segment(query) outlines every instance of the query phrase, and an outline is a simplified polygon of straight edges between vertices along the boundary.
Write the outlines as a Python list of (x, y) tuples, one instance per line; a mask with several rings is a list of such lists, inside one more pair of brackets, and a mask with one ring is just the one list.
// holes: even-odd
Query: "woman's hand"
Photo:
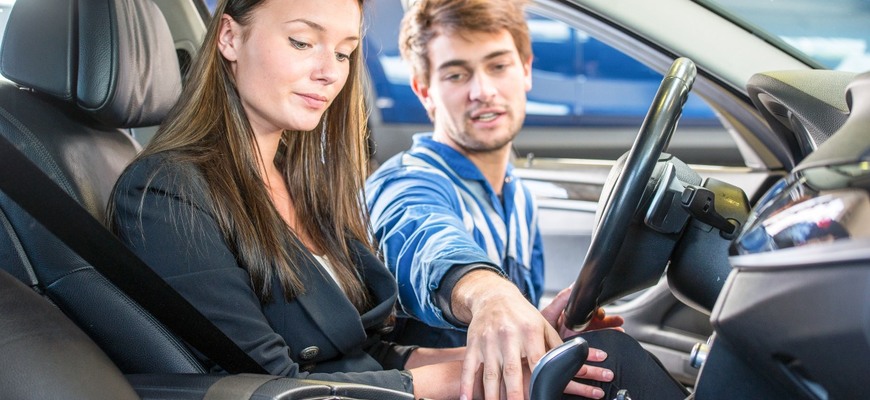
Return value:
[[(563, 339), (576, 335), (582, 332), (569, 329), (564, 325), (565, 317), (564, 310), (567, 305), (573, 285), (560, 291), (555, 297), (541, 312), (544, 317), (559, 333)], [(582, 331), (588, 331), (602, 329), (616, 329), (624, 332), (622, 326), (625, 320), (620, 316), (607, 316), (602, 308), (598, 308), (595, 314), (587, 327)]]
[[(600, 382), (609, 382), (613, 380), (614, 374), (611, 370), (604, 368), (584, 364), (574, 377), (580, 379), (592, 380)], [(586, 385), (575, 381), (571, 381), (566, 388), (565, 393), (596, 399), (602, 398), (605, 394), (602, 389), (594, 386)], [(607, 357), (607, 353), (600, 349), (590, 348), (588, 354), (587, 361), (596, 362), (604, 361)]]
[[(581, 332), (568, 329), (564, 324), (565, 317), (564, 310), (567, 305), (573, 286), (569, 286), (558, 293), (551, 303), (541, 310), (542, 315), (553, 325), (563, 339), (577, 335)], [(619, 316), (607, 316), (602, 308), (598, 308), (595, 315), (584, 331), (603, 329), (616, 329), (624, 332), (622, 326), (625, 320)], [(614, 373), (608, 369), (584, 364), (576, 374), (575, 378), (606, 382), (613, 381)], [(604, 391), (600, 388), (573, 381), (566, 387), (565, 393), (573, 394), (595, 399), (604, 397)], [(587, 361), (594, 362), (604, 361), (607, 357), (607, 353), (600, 349), (590, 348), (588, 354)]]

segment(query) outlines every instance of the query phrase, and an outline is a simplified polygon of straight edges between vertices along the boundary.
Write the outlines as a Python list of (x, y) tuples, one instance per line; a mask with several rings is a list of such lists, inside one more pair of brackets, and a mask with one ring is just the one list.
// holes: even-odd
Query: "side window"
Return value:
[[(533, 87), (528, 96), (526, 126), (639, 126), (661, 81), (661, 75), (621, 52), (562, 22), (531, 14), (528, 18), (534, 56), (533, 67)], [(399, 53), (397, 42), (399, 22), (402, 16), (402, 8), (398, 6), (377, 6), (378, 1), (369, 12), (369, 25), (366, 34), (366, 60), (376, 95), (375, 105), (380, 112), (383, 123), (428, 124), (428, 118), (409, 86), (409, 72)], [(682, 124), (720, 125), (713, 111), (699, 99), (692, 97), (684, 110)]]
[[(528, 18), (534, 56), (533, 67), (533, 88), (528, 95), (526, 126), (547, 125), (580, 126), (638, 126), (642, 121), (661, 82), (662, 75), (621, 52), (587, 34), (562, 22), (531, 14)], [(720, 126), (713, 111), (697, 97), (692, 97), (684, 108), (681, 124)]]
[[(552, 158), (615, 159), (630, 147), (662, 79), (662, 75), (584, 31), (558, 20), (529, 12), (527, 19), (532, 39), (533, 54), (532, 90), (528, 94), (524, 132), (513, 142), (517, 155)], [(409, 146), (412, 133), (431, 129), (430, 121), (409, 85), (409, 68), (401, 58), (398, 47), (398, 33), (403, 11), (399, 0), (380, 0), (367, 4), (364, 53), (373, 91), (373, 112), (378, 118), (373, 125), (378, 151), (375, 155), (382, 160)], [(691, 95), (684, 107), (679, 128), (668, 150), (690, 164), (744, 165), (736, 145), (711, 108), (698, 95)]]
[(367, 4), (365, 34), (363, 47), (366, 64), (374, 91), (375, 105), (380, 114), (382, 122), (386, 124), (428, 124), (429, 120), (424, 109), (410, 87), (410, 71), (408, 65), (401, 59), (398, 43), (399, 29), (404, 10), (399, 0), (378, 0)]
[(5, 29), (9, 16), (11, 9), (14, 4), (15, 0), (0, 0), (0, 42), (1, 44), (4, 35)]

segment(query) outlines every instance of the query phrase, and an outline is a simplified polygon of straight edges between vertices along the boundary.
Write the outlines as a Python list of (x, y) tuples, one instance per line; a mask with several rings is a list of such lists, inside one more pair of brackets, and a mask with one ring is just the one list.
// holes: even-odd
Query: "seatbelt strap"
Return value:
[(0, 190), (127, 295), (138, 303), (183, 340), (230, 373), (249, 373), (268, 374), (264, 367), (254, 360), (169, 285), (83, 207), (10, 142), (4, 135), (0, 135)]

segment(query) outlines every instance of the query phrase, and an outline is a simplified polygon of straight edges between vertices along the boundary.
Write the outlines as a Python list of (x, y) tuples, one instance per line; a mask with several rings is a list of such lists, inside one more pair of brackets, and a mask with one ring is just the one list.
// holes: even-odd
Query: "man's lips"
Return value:
[(470, 115), (470, 119), (475, 122), (489, 122), (493, 121), (502, 115), (506, 113), (504, 110), (488, 108), (474, 111)]

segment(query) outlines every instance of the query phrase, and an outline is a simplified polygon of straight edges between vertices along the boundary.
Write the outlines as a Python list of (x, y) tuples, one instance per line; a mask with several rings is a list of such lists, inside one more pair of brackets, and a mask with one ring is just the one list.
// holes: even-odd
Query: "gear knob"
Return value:
[(530, 384), (530, 399), (541, 400), (560, 399), (564, 390), (571, 379), (576, 374), (587, 358), (589, 347), (587, 342), (581, 336), (575, 336), (562, 344), (552, 349), (544, 355), (536, 366), (532, 373)]

